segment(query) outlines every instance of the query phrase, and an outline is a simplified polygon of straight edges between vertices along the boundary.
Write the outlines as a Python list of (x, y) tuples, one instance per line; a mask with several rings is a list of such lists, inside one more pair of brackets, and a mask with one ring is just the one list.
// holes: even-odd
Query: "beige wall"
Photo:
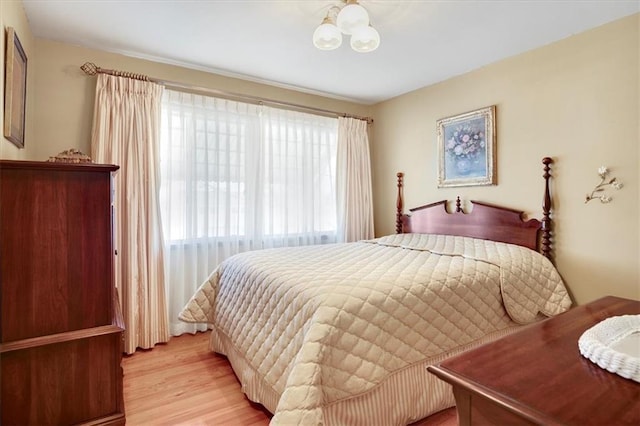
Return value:
[(36, 146), (33, 159), (43, 160), (65, 149), (76, 148), (89, 155), (95, 84), (95, 77), (86, 76), (79, 68), (84, 62), (92, 62), (103, 68), (124, 70), (148, 75), (155, 78), (197, 86), (288, 102), (336, 111), (367, 116), (371, 107), (356, 104), (223, 76), (124, 56), (36, 38), (37, 71), (36, 89), (38, 100), (35, 110), (35, 120), (37, 124), (35, 131)]
[[(635, 15), (469, 73), (404, 95), (375, 106), (372, 151), (374, 180), (376, 235), (393, 233), (395, 208), (395, 172), (405, 171), (405, 206), (413, 207), (443, 199), (465, 198), (497, 203), (523, 210), (531, 216), (540, 218), (543, 187), (541, 158), (548, 155), (555, 159), (553, 184), (556, 264), (577, 302), (581, 304), (608, 294), (640, 299), (639, 144), (639, 39), (640, 15)], [(497, 134), (498, 186), (437, 189), (437, 145), (435, 124), (438, 119), (490, 105), (497, 105)], [(608, 205), (593, 201), (585, 205), (585, 195), (598, 183), (597, 168), (606, 164), (626, 187), (613, 193), (614, 200)]]
[[(0, 2), (0, 24), (15, 27), (29, 58), (26, 139), (26, 149), (20, 150), (4, 138), (0, 142), (0, 158), (44, 160), (65, 149), (76, 148), (89, 154), (95, 78), (85, 76), (78, 67), (90, 60), (100, 66), (147, 74), (162, 79), (362, 115), (373, 115), (372, 147), (376, 233), (380, 235), (393, 232), (395, 216), (395, 172), (405, 171), (405, 204), (410, 207), (460, 195), (464, 198), (504, 204), (524, 211), (535, 217), (541, 216), (542, 178), (541, 157), (551, 156), (555, 159), (553, 188), (556, 230), (555, 246), (557, 266), (579, 304), (609, 294), (640, 299), (640, 180), (639, 171), (640, 157), (639, 86), (640, 15), (636, 15), (449, 80), (370, 107), (217, 75), (34, 38), (30, 30), (20, 1), (4, 0)], [(489, 105), (497, 105), (498, 163), (498, 185), (493, 187), (473, 187), (454, 189), (436, 189), (436, 140), (435, 123), (437, 119)], [(625, 185), (608, 206), (593, 201), (585, 206), (583, 197), (597, 182), (596, 169), (607, 164)]]
[(25, 149), (20, 149), (3, 136), (0, 140), (0, 158), (7, 159), (29, 159), (34, 148), (34, 122), (33, 118), (36, 95), (35, 89), (36, 71), (35, 41), (28, 24), (21, 1), (11, 0), (0, 0), (0, 30), (1, 34), (0, 63), (0, 94), (0, 116), (1, 128), (4, 129), (4, 72), (6, 37), (6, 27), (13, 27), (27, 56), (27, 97), (25, 121)]

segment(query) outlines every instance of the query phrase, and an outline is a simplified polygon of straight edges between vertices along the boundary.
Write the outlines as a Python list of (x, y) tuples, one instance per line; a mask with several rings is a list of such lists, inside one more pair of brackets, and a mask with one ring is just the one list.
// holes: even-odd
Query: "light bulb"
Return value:
[(355, 2), (348, 4), (341, 9), (337, 17), (337, 26), (344, 34), (352, 34), (355, 29), (361, 27), (365, 27), (369, 25), (369, 16), (365, 8)]
[(321, 50), (332, 50), (338, 48), (342, 43), (342, 35), (340, 30), (326, 19), (314, 32), (313, 37), (313, 42), (316, 47)]
[(380, 36), (378, 32), (372, 26), (368, 26), (355, 29), (351, 37), (350, 44), (353, 50), (363, 53), (373, 51), (378, 48), (380, 41)]

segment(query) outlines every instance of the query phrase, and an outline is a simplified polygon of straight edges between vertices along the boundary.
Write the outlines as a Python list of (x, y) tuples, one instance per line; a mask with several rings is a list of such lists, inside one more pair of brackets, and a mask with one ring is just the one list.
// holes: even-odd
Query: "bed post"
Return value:
[(402, 221), (403, 201), (402, 197), (403, 177), (403, 173), (398, 171), (397, 176), (397, 197), (396, 210), (397, 208), (396, 215), (396, 234), (402, 233)]
[(541, 247), (541, 251), (544, 256), (551, 260), (551, 220), (550, 216), (551, 204), (551, 199), (549, 187), (550, 171), (550, 166), (553, 162), (553, 158), (546, 157), (541, 160), (544, 165), (544, 169), (545, 189), (543, 203), (543, 215), (541, 227), (542, 234)]

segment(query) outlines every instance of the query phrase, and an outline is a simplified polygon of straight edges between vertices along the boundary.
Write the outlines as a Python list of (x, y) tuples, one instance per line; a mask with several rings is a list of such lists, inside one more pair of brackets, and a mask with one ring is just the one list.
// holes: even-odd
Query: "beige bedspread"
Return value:
[(266, 384), (281, 396), (271, 424), (324, 424), (322, 406), (369, 391), (393, 372), (476, 340), (489, 333), (535, 320), (539, 313), (549, 316), (568, 310), (571, 303), (561, 278), (548, 260), (536, 252), (514, 245), (461, 237), (417, 234), (400, 234), (357, 243), (263, 250), (239, 254), (222, 263), (196, 293), (179, 316), (185, 322), (209, 322), (230, 340)]

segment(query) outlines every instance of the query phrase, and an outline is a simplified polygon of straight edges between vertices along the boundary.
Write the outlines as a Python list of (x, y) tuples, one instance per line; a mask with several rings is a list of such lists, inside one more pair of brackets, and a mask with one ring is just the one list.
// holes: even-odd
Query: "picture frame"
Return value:
[(497, 184), (496, 165), (495, 105), (437, 120), (438, 154), (438, 188), (453, 187), (493, 185)]
[(3, 133), (6, 138), (19, 148), (23, 149), (25, 144), (25, 125), (26, 103), (27, 69), (27, 57), (13, 27), (7, 27), (5, 67), (4, 118), (4, 128)]

